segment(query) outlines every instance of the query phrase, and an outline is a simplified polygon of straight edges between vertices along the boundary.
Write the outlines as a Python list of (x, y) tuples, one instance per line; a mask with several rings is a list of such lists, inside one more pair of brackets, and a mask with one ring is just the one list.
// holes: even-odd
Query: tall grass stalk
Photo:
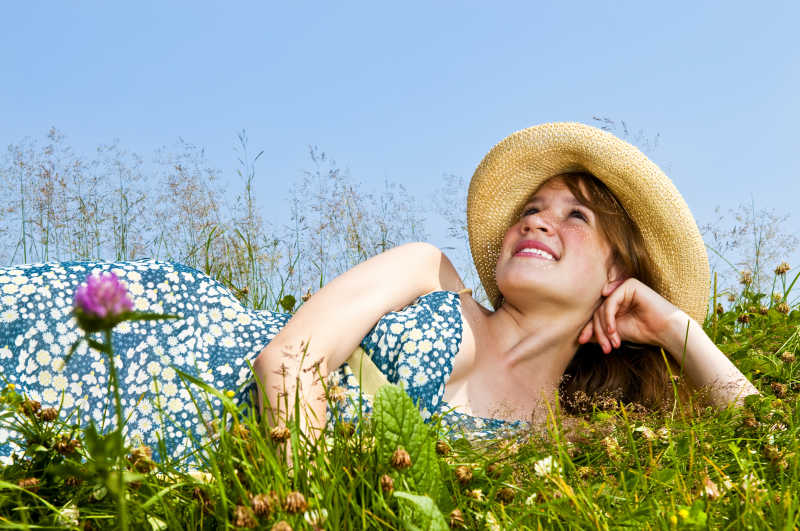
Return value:
[[(0, 519), (6, 527), (108, 528), (127, 519), (132, 529), (268, 528), (283, 521), (295, 529), (404, 529), (448, 524), (472, 529), (611, 528), (676, 529), (793, 529), (800, 525), (800, 408), (800, 315), (794, 290), (799, 275), (786, 274), (773, 278), (770, 294), (751, 284), (739, 284), (735, 291), (714, 275), (712, 306), (703, 328), (761, 392), (741, 409), (712, 410), (703, 406), (702, 395), (683, 398), (675, 386), (675, 407), (661, 412), (598, 397), (584, 415), (567, 416), (555, 408), (549, 414), (547, 431), (488, 441), (452, 438), (433, 422), (415, 440), (421, 449), (437, 447), (431, 465), (440, 471), (441, 484), (435, 490), (419, 488), (409, 472), (394, 468), (385, 457), (380, 428), (373, 418), (362, 419), (353, 429), (336, 428), (317, 440), (303, 436), (293, 419), (289, 442), (271, 437), (267, 419), (235, 405), (227, 395), (186, 374), (181, 378), (199, 409), (214, 411), (208, 440), (195, 440), (187, 455), (167, 456), (163, 437), (155, 443), (156, 463), (141, 453), (107, 452), (78, 422), (77, 412), (54, 421), (33, 410), (19, 389), (6, 385), (0, 393), (0, 436), (20, 440), (24, 453), (0, 467)], [(383, 213), (359, 213), (369, 202), (354, 183), (335, 170), (310, 172), (305, 195), (297, 194), (289, 227), (273, 231), (257, 221), (254, 194), (258, 156), (240, 155), (245, 189), (238, 207), (229, 212), (213, 192), (212, 174), (199, 151), (188, 144), (164, 159), (159, 167), (162, 199), (175, 189), (170, 206), (139, 196), (123, 172), (116, 172), (116, 193), (98, 168), (59, 148), (59, 135), (53, 135), (50, 149), (20, 146), (10, 195), (22, 230), (7, 260), (131, 258), (145, 256), (186, 261), (229, 287), (244, 303), (256, 308), (292, 311), (307, 289), (315, 289), (350, 262), (407, 238), (414, 230), (391, 232), (392, 199), (387, 198)], [(99, 478), (110, 470), (110, 463), (124, 463), (117, 478), (129, 478), (124, 518), (117, 497), (107, 495)], [(51, 179), (53, 202), (33, 203), (31, 187), (36, 179)], [(49, 173), (34, 171), (49, 152), (62, 155)], [(139, 219), (141, 208), (164, 214), (149, 227)], [(335, 259), (318, 253), (327, 243), (332, 253), (350, 247)], [(169, 422), (169, 413), (155, 403), (161, 424)], [(56, 199), (75, 206), (70, 210), (54, 208)], [(196, 230), (191, 236), (179, 224), (192, 222)], [(68, 185), (60, 189), (54, 176), (60, 174)], [(303, 398), (295, 386), (295, 412)], [(341, 404), (329, 401), (334, 413)]]
[[(414, 482), (381, 458), (377, 425), (366, 418), (351, 430), (334, 429), (325, 437), (311, 440), (297, 430), (298, 418), (290, 422), (290, 442), (272, 441), (266, 419), (236, 407), (227, 396), (188, 374), (182, 376), (199, 408), (222, 401), (210, 441), (195, 441), (191, 461), (164, 457), (160, 462), (145, 466), (128, 455), (113, 457), (128, 463), (136, 487), (128, 487), (128, 516), (131, 528), (147, 527), (206, 529), (221, 526), (270, 526), (282, 520), (297, 530), (322, 521), (321, 528), (406, 528), (440, 515), (446, 521), (472, 528), (557, 529), (588, 528), (792, 528), (800, 524), (800, 449), (795, 435), (800, 428), (799, 397), (800, 311), (793, 307), (787, 315), (772, 307), (762, 314), (760, 305), (766, 298), (743, 285), (739, 294), (722, 312), (710, 312), (704, 328), (717, 336), (717, 343), (760, 389), (762, 396), (748, 399), (745, 409), (717, 411), (705, 407), (694, 397), (686, 404), (677, 391), (675, 409), (649, 412), (636, 405), (598, 400), (587, 414), (569, 417), (552, 408), (546, 432), (485, 442), (452, 439), (429, 424), (426, 444), (449, 441), (435, 462), (442, 472), (443, 498), (416, 489)], [(94, 459), (89, 443), (67, 457), (57, 452), (57, 442), (80, 434), (72, 424), (47, 421), (23, 412), (23, 399), (7, 388), (2, 392), (3, 424), (28, 443), (25, 456), (0, 470), (0, 516), (15, 525), (65, 525), (74, 529), (88, 521), (104, 528), (118, 521), (120, 508), (111, 497), (100, 498), (89, 471)], [(306, 504), (295, 513), (286, 500), (300, 492)], [(80, 488), (64, 489), (70, 478), (84, 478)], [(295, 411), (300, 412), (301, 389), (294, 386)], [(385, 488), (384, 475), (392, 479), (397, 496)], [(463, 466), (471, 470), (471, 479), (461, 480)], [(36, 491), (31, 490), (31, 478), (37, 479)]]

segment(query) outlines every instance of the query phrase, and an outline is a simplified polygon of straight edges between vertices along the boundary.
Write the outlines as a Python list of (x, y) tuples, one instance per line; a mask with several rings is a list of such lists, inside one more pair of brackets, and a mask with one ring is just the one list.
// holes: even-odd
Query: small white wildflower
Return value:
[(493, 513), (487, 511), (485, 521), (487, 529), (494, 531), (499, 531), (502, 529)]
[(474, 499), (478, 501), (480, 501), (484, 500), (484, 495), (482, 491), (482, 489), (473, 489), (469, 491), (468, 490), (467, 494), (469, 497)]
[(168, 528), (168, 526), (166, 522), (154, 516), (151, 515), (147, 516), (147, 520), (150, 525), (151, 530), (156, 531), (162, 531)]
[(725, 490), (729, 490), (733, 488), (733, 483), (727, 475), (723, 474), (722, 475), (722, 485)]
[(60, 525), (69, 526), (79, 526), (79, 515), (80, 515), (78, 507), (74, 503), (70, 503), (61, 509), (57, 517), (57, 520)]
[(742, 486), (744, 490), (748, 490), (753, 489), (760, 487), (764, 482), (753, 473), (751, 472), (747, 474), (742, 478)]
[(700, 494), (712, 500), (716, 500), (720, 498), (721, 494), (719, 489), (716, 484), (712, 481), (708, 475), (705, 475), (702, 480), (703, 484), (703, 488)]
[(322, 527), (322, 524), (327, 520), (328, 514), (327, 510), (324, 507), (318, 510), (314, 509), (309, 510), (304, 513), (304, 518), (306, 522), (310, 525), (314, 527)]
[(656, 435), (653, 430), (646, 426), (642, 425), (635, 428), (634, 431), (640, 433), (643, 438), (649, 441), (653, 441), (656, 437)]
[(539, 476), (544, 476), (554, 474), (561, 474), (561, 466), (552, 456), (548, 456), (534, 463), (534, 469), (535, 473)]

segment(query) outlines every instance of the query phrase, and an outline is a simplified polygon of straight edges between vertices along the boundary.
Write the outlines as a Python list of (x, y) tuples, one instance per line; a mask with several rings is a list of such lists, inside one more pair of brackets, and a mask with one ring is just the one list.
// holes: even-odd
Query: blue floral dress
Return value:
[[(180, 315), (182, 319), (124, 322), (114, 328), (112, 340), (126, 419), (126, 434), (131, 441), (155, 447), (158, 433), (173, 457), (183, 456), (209, 440), (209, 429), (221, 409), (221, 401), (181, 378), (179, 371), (195, 377), (232, 398), (236, 404), (249, 404), (254, 385), (249, 364), (290, 319), (289, 314), (247, 309), (223, 285), (199, 271), (177, 263), (146, 259), (123, 262), (67, 262), (0, 267), (0, 381), (47, 407), (59, 408), (61, 416), (84, 425), (91, 421), (106, 427), (115, 427), (105, 356), (82, 342), (67, 365), (64, 361), (70, 347), (82, 335), (71, 312), (73, 293), (89, 274), (113, 271), (126, 286), (137, 311)], [(485, 436), (497, 435), (498, 430), (514, 431), (523, 424), (469, 416), (453, 410), (441, 399), (460, 345), (462, 326), (459, 295), (448, 291), (437, 291), (422, 296), (402, 310), (384, 315), (360, 344), (389, 381), (402, 386), (418, 405), (425, 419), (439, 413), (443, 424), (458, 433)], [(359, 402), (359, 385), (346, 363), (330, 374), (329, 383), (345, 391), (337, 410), (347, 420), (355, 420), (359, 403), (367, 414), (372, 408), (368, 397)], [(0, 423), (0, 459), (7, 460), (11, 453), (20, 450), (9, 427)]]

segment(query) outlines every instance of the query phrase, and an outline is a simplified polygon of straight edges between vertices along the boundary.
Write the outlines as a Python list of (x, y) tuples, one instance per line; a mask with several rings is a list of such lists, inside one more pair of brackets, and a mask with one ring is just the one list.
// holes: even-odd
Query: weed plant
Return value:
[(0, 395), (3, 427), (22, 443), (25, 453), (0, 470), (0, 526), (19, 528), (45, 527), (103, 529), (116, 525), (115, 489), (120, 459), (124, 461), (128, 516), (133, 529), (273, 528), (277, 529), (436, 528), (456, 527), (497, 529), (556, 528), (712, 528), (793, 529), (800, 523), (798, 427), (800, 311), (784, 302), (798, 279), (784, 272), (775, 275), (775, 290), (772, 294), (756, 293), (745, 275), (739, 294), (718, 294), (704, 329), (762, 393), (746, 400), (746, 407), (720, 412), (702, 405), (698, 394), (664, 412), (596, 397), (579, 417), (552, 413), (545, 432), (483, 442), (448, 437), (435, 423), (425, 425), (406, 394), (390, 386), (379, 390), (373, 415), (356, 426), (339, 424), (315, 442), (307, 439), (290, 422), (287, 433), (272, 430), (252, 413), (239, 411), (229, 397), (184, 374), (194, 396), (213, 393), (224, 403), (212, 443), (197, 447), (193, 463), (168, 459), (154, 463), (151, 448), (127, 446), (123, 455), (114, 455), (117, 444), (106, 434), (64, 420), (6, 386)]
[[(339, 423), (316, 441), (307, 440), (291, 421), (286, 430), (271, 429), (249, 409), (237, 408), (230, 398), (186, 374), (183, 380), (197, 400), (219, 399), (223, 403), (210, 444), (197, 443), (190, 461), (169, 456), (154, 462), (154, 450), (165, 456), (165, 448), (142, 447), (127, 440), (123, 449), (112, 433), (76, 424), (80, 414), (43, 409), (10, 385), (0, 389), (0, 430), (25, 450), (0, 469), (0, 528), (107, 529), (118, 527), (119, 478), (123, 479), (127, 521), (132, 529), (520, 529), (645, 528), (796, 529), (800, 523), (800, 459), (797, 438), (800, 427), (800, 310), (791, 295), (799, 276), (781, 265), (774, 271), (771, 290), (759, 290), (751, 275), (743, 274), (738, 290), (714, 291), (704, 329), (762, 393), (746, 400), (746, 406), (719, 411), (703, 405), (702, 390), (658, 412), (604, 397), (588, 397), (581, 414), (569, 416), (554, 409), (544, 431), (487, 441), (471, 441), (444, 433), (437, 421), (425, 425), (407, 395), (390, 385), (379, 390), (373, 414), (354, 425)], [(304, 257), (302, 238), (274, 243), (254, 221), (252, 197), (244, 199), (244, 219), (234, 223), (207, 217), (212, 205), (186, 210), (182, 216), (205, 216), (193, 235), (182, 235), (191, 240), (146, 239), (132, 221), (137, 200), (120, 200), (115, 223), (128, 228), (109, 244), (101, 239), (99, 196), (75, 191), (84, 212), (79, 221), (58, 217), (58, 165), (48, 165), (20, 149), (17, 161), (22, 228), (17, 256), (51, 259), (100, 257), (103, 245), (112, 245), (115, 259), (133, 258), (153, 243), (172, 248), (167, 254), (201, 269), (233, 290), (244, 303), (256, 308), (294, 310), (307, 284), (293, 280), (291, 267), (299, 268)], [(342, 245), (354, 244), (353, 259), (375, 252), (395, 237), (381, 229), (373, 239), (346, 233)], [(26, 178), (37, 175), (51, 178), (39, 205), (28, 201)], [(184, 184), (200, 174), (185, 163), (171, 159)], [(244, 150), (242, 160), (249, 193), (254, 161)], [(356, 210), (335, 211), (357, 233)], [(333, 271), (319, 261), (312, 272), (320, 279)], [(175, 199), (174, 206), (211, 197), (197, 192), (193, 199)], [(68, 227), (82, 222), (70, 240)]]

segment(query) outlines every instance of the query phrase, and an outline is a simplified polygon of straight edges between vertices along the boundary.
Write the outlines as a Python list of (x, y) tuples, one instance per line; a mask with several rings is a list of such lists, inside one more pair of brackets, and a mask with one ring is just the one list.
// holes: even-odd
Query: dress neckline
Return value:
[[(526, 421), (518, 420), (509, 420), (492, 417), (486, 417), (465, 413), (458, 410), (458, 406), (454, 406), (444, 400), (444, 392), (453, 370), (452, 360), (449, 366), (449, 370), (443, 382), (442, 395), (440, 399), (440, 410), (450, 411), (450, 414), (454, 414), (459, 416), (478, 420), (490, 425), (499, 422), (506, 426), (521, 426)], [(458, 291), (448, 290), (434, 290), (419, 297), (418, 300), (433, 294), (443, 292), (453, 294), (455, 301), (455, 309), (457, 312), (460, 323), (461, 332), (458, 336), (457, 347), (457, 353), (453, 355), (453, 360), (460, 350), (463, 342), (464, 326), (464, 320), (460, 295), (466, 293), (471, 295), (472, 291), (469, 287)]]

